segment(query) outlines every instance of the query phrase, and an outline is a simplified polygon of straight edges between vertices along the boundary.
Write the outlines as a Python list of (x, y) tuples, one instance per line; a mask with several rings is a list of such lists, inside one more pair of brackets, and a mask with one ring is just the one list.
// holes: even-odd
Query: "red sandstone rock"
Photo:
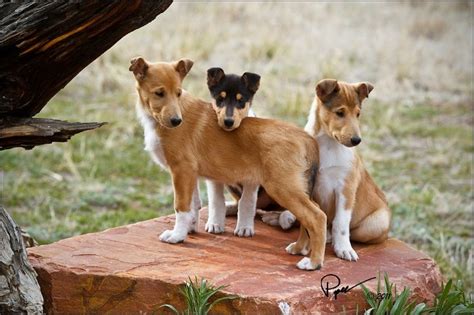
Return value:
[[(212, 235), (203, 231), (205, 220), (201, 219), (199, 233), (188, 236), (184, 243), (175, 245), (159, 242), (158, 235), (164, 230), (173, 227), (174, 215), (62, 240), (56, 243), (29, 249), (29, 259), (39, 275), (39, 280), (45, 300), (45, 310), (51, 314), (145, 314), (160, 313), (164, 309), (157, 310), (160, 305), (168, 302), (183, 310), (184, 306), (177, 287), (191, 276), (203, 277), (216, 285), (228, 285), (223, 294), (235, 294), (242, 298), (223, 303), (214, 308), (213, 314), (281, 314), (280, 306), (287, 305), (292, 314), (326, 314), (344, 310), (349, 311), (366, 307), (360, 287), (356, 287), (346, 294), (340, 294), (336, 300), (325, 296), (321, 288), (321, 278), (330, 273), (338, 275), (341, 280), (341, 286), (350, 286), (386, 271), (399, 290), (406, 286), (412, 288), (418, 301), (431, 302), (440, 288), (441, 276), (434, 262), (429, 257), (398, 240), (392, 239), (378, 245), (354, 245), (360, 257), (358, 262), (343, 261), (335, 256), (330, 246), (326, 247), (325, 267), (319, 271), (300, 271), (295, 266), (302, 256), (291, 256), (284, 251), (285, 247), (297, 238), (297, 229), (288, 232), (257, 222), (256, 229), (257, 235), (249, 239), (233, 236), (236, 218), (228, 218), (226, 232), (221, 235)], [(377, 280), (371, 280), (365, 285), (375, 291)]]

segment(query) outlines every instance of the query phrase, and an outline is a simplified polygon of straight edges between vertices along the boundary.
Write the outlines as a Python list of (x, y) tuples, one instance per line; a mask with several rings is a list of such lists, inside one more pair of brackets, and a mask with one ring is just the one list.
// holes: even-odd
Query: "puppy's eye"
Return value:
[(342, 111), (337, 111), (336, 114), (338, 117), (343, 118), (344, 116), (344, 112)]
[(237, 104), (237, 108), (241, 108), (239, 109), (245, 108), (246, 104), (246, 102), (242, 99), (240, 99)]
[(360, 111), (358, 114), (357, 112), (357, 117), (361, 116), (360, 115)]
[(164, 97), (165, 93), (162, 91), (156, 91), (155, 94), (159, 97)]
[(177, 93), (177, 97), (180, 97), (182, 95), (182, 91), (180, 89)]

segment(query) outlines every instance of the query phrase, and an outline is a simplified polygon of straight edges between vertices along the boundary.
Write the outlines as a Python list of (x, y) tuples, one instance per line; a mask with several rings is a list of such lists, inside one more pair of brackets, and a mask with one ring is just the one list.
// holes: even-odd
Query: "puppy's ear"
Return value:
[(180, 59), (180, 60), (174, 63), (174, 67), (179, 74), (180, 75), (180, 79), (183, 80), (186, 75), (188, 74), (192, 67), (194, 63), (192, 60), (188, 59)]
[(133, 72), (137, 80), (143, 80), (146, 76), (146, 74), (148, 69), (148, 65), (146, 61), (141, 57), (135, 57), (137, 58), (132, 58), (130, 62), (131, 64), (128, 70)]
[(368, 97), (370, 93), (374, 88), (374, 86), (370, 83), (366, 82), (362, 82), (355, 85), (356, 90), (359, 96), (360, 101), (361, 101)]
[(217, 85), (225, 76), (224, 70), (220, 68), (216, 67), (215, 68), (211, 68), (207, 70), (207, 83), (209, 88), (211, 88)]
[(241, 78), (246, 87), (253, 93), (256, 93), (259, 87), (260, 81), (260, 75), (254, 73), (246, 72), (242, 75), (242, 77)]
[(333, 79), (324, 79), (320, 81), (319, 81), (317, 85), (316, 86), (316, 93), (318, 97), (322, 102), (326, 102), (327, 101), (332, 97), (337, 94), (340, 89), (337, 80)]

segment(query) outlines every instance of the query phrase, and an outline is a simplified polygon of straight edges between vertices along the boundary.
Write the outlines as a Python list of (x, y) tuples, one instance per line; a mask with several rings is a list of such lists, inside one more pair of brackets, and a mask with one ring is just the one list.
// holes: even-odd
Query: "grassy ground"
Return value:
[(372, 81), (376, 88), (364, 107), (362, 117), (364, 141), (359, 149), (373, 177), (386, 193), (393, 210), (392, 236), (399, 238), (426, 252), (437, 260), (445, 276), (463, 279), (471, 293), (473, 289), (473, 216), (472, 209), (473, 107), (472, 4), (465, 2), (439, 4), (368, 4), (198, 3), (175, 3), (156, 21), (126, 37), (86, 69), (50, 102), (39, 116), (77, 121), (109, 121), (102, 129), (75, 136), (69, 143), (43, 146), (30, 151), (16, 149), (0, 152), (1, 201), (19, 223), (43, 244), (71, 236), (172, 213), (172, 191), (168, 174), (152, 164), (142, 145), (142, 132), (134, 116), (134, 92), (132, 75), (127, 71), (129, 58), (140, 54), (152, 60), (170, 60), (187, 56), (196, 62), (184, 86), (193, 93), (208, 99), (204, 73), (209, 66), (220, 66), (231, 72), (255, 71), (263, 77), (254, 105), (258, 115), (277, 117), (304, 125), (316, 82), (323, 77), (332, 77), (347, 81)]

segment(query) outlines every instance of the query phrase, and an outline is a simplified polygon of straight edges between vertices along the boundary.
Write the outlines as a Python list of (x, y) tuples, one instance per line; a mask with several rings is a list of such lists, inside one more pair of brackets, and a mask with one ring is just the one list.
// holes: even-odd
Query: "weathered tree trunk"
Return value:
[(39, 285), (36, 279), (37, 275), (28, 260), (20, 229), (14, 222), (7, 212), (0, 206), (0, 314), (15, 314), (19, 313), (36, 314), (42, 314), (43, 308), (43, 299)]
[[(66, 141), (75, 134), (79, 132), (100, 127), (103, 123), (71, 123), (57, 120), (33, 118), (47, 103), (50, 99), (85, 67), (128, 33), (148, 23), (169, 7), (173, 0), (125, 0), (120, 1), (76, 1), (0, 2), (0, 150), (16, 147), (32, 148), (37, 145), (59, 141)], [(25, 313), (33, 314), (42, 313), (43, 298), (36, 278), (36, 274), (28, 262), (20, 230), (5, 210), (0, 205), (0, 314)]]
[[(0, 3), (0, 118), (8, 118), (11, 123), (13, 117), (30, 118), (37, 114), (53, 96), (84, 68), (128, 33), (150, 22), (159, 14), (168, 8), (172, 0), (153, 1), (149, 0), (132, 0), (128, 1), (51, 1)], [(0, 136), (0, 149), (17, 146), (31, 148), (35, 145), (59, 140), (66, 141), (72, 134), (100, 126), (100, 124), (86, 128), (82, 125), (63, 122), (64, 128), (57, 129), (54, 125), (51, 132), (44, 132), (49, 126), (44, 123), (41, 128), (36, 128), (38, 133), (32, 135), (35, 139), (21, 137), (4, 139)], [(0, 133), (4, 126), (0, 120)], [(38, 122), (31, 121), (37, 127)], [(56, 137), (51, 137), (52, 132)]]

